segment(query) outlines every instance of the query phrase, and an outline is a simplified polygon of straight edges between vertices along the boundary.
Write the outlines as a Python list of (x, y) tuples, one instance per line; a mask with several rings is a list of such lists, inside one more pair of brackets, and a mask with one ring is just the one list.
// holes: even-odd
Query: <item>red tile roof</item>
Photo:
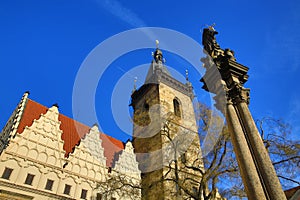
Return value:
[(64, 142), (64, 150), (66, 151), (65, 156), (66, 157), (68, 157), (69, 153), (73, 152), (75, 146), (78, 145), (82, 137), (83, 138), (89, 132), (90, 128), (90, 127), (87, 126), (64, 115), (61, 114), (60, 113), (58, 118), (61, 123), (60, 128), (63, 132), (61, 137)]
[[(120, 141), (110, 136), (104, 134), (100, 134), (100, 137), (102, 141), (102, 146), (104, 149), (104, 154), (107, 159), (106, 161), (106, 165), (110, 167), (113, 165), (113, 161), (117, 160), (116, 159), (115, 157), (123, 148), (124, 150), (124, 146), (123, 142)], [(109, 150), (109, 151), (107, 150), (108, 148)]]
[[(68, 157), (69, 153), (73, 152), (75, 146), (79, 144), (81, 138), (83, 138), (89, 131), (91, 128), (81, 123), (60, 113), (58, 118), (61, 123), (60, 128), (63, 132), (61, 137), (64, 142), (65, 157)], [(48, 108), (30, 99), (28, 99), (25, 106), (17, 131), (20, 135), (22, 133), (26, 126), (30, 127), (35, 119), (39, 119), (41, 115), (47, 112)], [(100, 137), (102, 141), (102, 146), (104, 149), (104, 155), (107, 159), (106, 165), (111, 168), (115, 157), (124, 147), (124, 143), (114, 138), (101, 132)]]
[(24, 110), (17, 130), (18, 133), (22, 133), (26, 126), (28, 126), (28, 127), (32, 125), (34, 119), (39, 119), (41, 114), (45, 114), (48, 109), (48, 108), (38, 103), (33, 101), (30, 99), (28, 99), (26, 103), (25, 110)]

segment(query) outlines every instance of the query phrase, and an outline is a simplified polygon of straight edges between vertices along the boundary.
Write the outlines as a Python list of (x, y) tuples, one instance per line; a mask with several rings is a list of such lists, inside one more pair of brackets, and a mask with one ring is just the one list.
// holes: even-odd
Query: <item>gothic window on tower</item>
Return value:
[(185, 164), (186, 162), (186, 153), (183, 153), (181, 156), (181, 162)]
[(140, 126), (147, 126), (150, 122), (149, 110), (150, 108), (149, 104), (145, 101), (143, 104), (141, 110), (140, 108), (140, 112), (137, 116), (138, 124)]
[(173, 99), (174, 112), (175, 116), (179, 117), (180, 119), (181, 117), (181, 106), (179, 100), (176, 98)]
[(144, 110), (147, 112), (149, 112), (149, 104), (145, 102), (144, 105)]
[(148, 103), (145, 101), (142, 103), (134, 109), (134, 114), (133, 119), (134, 117), (134, 123), (139, 126), (147, 126), (150, 122), (151, 121), (149, 115), (149, 111), (150, 107)]
[(143, 125), (148, 125), (149, 124), (151, 120), (150, 121), (149, 111), (150, 107), (148, 103), (146, 101), (144, 104), (144, 113), (145, 111), (144, 115), (144, 119), (145, 123), (144, 121), (145, 124)]

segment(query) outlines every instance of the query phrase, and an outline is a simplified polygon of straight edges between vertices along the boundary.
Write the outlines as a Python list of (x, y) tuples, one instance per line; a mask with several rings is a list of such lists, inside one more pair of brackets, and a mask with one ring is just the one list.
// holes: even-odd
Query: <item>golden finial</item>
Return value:
[(156, 48), (159, 48), (159, 40), (154, 41), (156, 42)]
[(136, 90), (136, 86), (137, 78), (136, 76), (134, 79), (134, 90)]

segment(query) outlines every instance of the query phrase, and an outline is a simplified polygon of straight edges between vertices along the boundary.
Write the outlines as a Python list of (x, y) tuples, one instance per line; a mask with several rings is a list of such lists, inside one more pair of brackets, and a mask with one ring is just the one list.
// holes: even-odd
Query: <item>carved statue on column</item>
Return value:
[(229, 49), (222, 50), (217, 42), (215, 36), (219, 33), (211, 26), (203, 30), (202, 43), (204, 47), (205, 58), (200, 58), (207, 71), (201, 79), (204, 84), (202, 88), (211, 93), (215, 94), (216, 108), (222, 112), (226, 118), (228, 126), (231, 131), (231, 139), (239, 166), (246, 192), (249, 199), (258, 200), (282, 200), (286, 199), (269, 156), (261, 139), (251, 114), (248, 107), (250, 96), (250, 89), (244, 88), (244, 84), (248, 79), (247, 73), (249, 68), (237, 62), (233, 51)]

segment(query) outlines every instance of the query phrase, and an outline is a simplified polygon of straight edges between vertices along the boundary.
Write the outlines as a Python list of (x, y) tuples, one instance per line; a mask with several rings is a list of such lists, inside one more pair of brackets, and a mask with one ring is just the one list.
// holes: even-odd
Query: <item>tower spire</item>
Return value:
[(153, 59), (149, 68), (145, 81), (145, 83), (153, 83), (157, 82), (160, 78), (162, 74), (167, 74), (165, 75), (171, 76), (170, 72), (167, 69), (165, 65), (164, 67), (165, 59), (163, 58), (163, 54), (159, 47), (159, 41), (157, 40), (154, 42), (156, 43), (156, 47), (155, 52), (152, 52), (152, 55)]

